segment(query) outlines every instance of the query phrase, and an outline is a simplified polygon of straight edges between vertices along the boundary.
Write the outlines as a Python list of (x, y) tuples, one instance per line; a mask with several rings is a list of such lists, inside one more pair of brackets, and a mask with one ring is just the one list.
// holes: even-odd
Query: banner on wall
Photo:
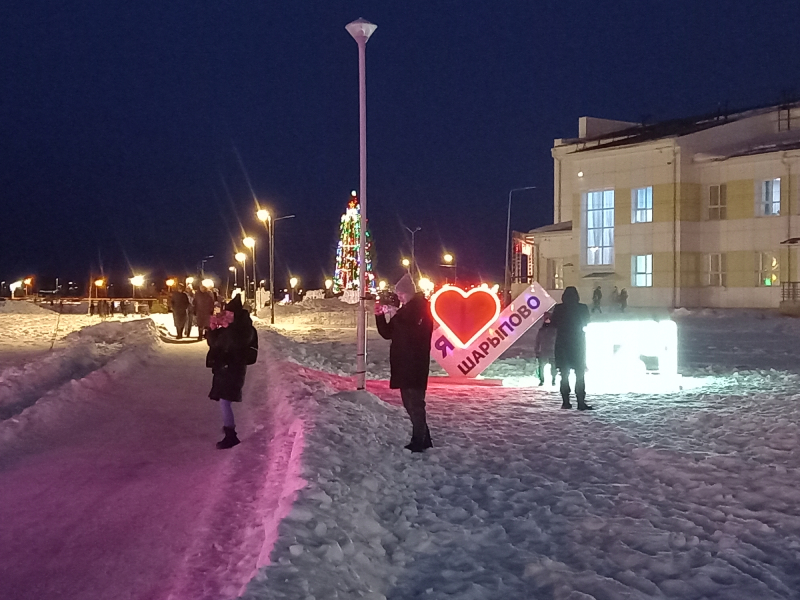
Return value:
[(523, 334), (549, 311), (556, 303), (538, 283), (534, 282), (501, 311), (499, 298), (487, 288), (474, 288), (468, 291), (452, 286), (444, 286), (431, 297), (431, 311), (437, 327), (432, 336), (431, 351), (434, 358), (450, 376), (460, 378), (476, 378)]

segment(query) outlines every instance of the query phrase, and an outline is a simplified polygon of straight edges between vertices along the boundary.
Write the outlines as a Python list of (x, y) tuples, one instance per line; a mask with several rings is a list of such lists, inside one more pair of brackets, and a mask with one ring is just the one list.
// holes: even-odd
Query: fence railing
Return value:
[(781, 285), (781, 301), (800, 301), (800, 282), (782, 282)]

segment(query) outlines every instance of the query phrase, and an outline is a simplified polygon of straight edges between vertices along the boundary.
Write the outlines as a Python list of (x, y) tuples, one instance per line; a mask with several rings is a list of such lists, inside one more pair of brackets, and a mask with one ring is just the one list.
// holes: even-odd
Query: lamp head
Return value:
[(365, 44), (378, 26), (362, 18), (360, 18), (346, 25), (346, 29), (358, 44)]
[(255, 244), (255, 240), (251, 237), (248, 236), (243, 239), (243, 243), (247, 248), (251, 249), (253, 248)]
[(258, 219), (262, 221), (263, 222), (267, 221), (270, 217), (270, 212), (265, 209), (259, 209), (256, 214)]

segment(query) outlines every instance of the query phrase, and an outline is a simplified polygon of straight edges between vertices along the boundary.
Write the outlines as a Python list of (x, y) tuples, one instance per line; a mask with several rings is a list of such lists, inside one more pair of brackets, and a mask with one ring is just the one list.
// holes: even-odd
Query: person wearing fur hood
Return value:
[(247, 366), (256, 363), (258, 351), (258, 337), (249, 314), (243, 307), (240, 295), (236, 295), (225, 307), (221, 314), (210, 317), (210, 330), (207, 338), (209, 349), (206, 359), (206, 366), (212, 369), (213, 379), (209, 398), (220, 402), (223, 418), (224, 439), (217, 443), (217, 449), (228, 449), (240, 443), (235, 430), (235, 424), (232, 408), (232, 402), (242, 402), (242, 391), (245, 381)]
[(391, 341), (390, 350), (390, 388), (400, 390), (402, 400), (412, 423), (412, 441), (405, 447), (413, 452), (421, 452), (433, 446), (426, 416), (425, 399), (430, 363), (430, 348), (433, 329), (433, 322), (429, 302), (422, 293), (417, 293), (411, 277), (406, 273), (395, 286), (395, 291), (402, 304), (399, 309), (376, 302), (375, 309), (377, 330), (382, 337)]

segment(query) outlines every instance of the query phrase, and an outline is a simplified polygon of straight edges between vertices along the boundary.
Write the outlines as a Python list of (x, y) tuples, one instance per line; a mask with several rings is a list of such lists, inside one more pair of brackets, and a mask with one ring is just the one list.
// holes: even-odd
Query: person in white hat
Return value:
[(412, 441), (404, 447), (413, 452), (421, 452), (433, 446), (426, 418), (425, 401), (430, 362), (430, 348), (433, 329), (433, 322), (429, 303), (422, 293), (418, 293), (409, 274), (405, 274), (395, 286), (395, 291), (402, 304), (399, 309), (376, 303), (375, 308), (377, 330), (382, 337), (391, 341), (390, 352), (390, 389), (400, 389), (402, 400), (412, 423)]

